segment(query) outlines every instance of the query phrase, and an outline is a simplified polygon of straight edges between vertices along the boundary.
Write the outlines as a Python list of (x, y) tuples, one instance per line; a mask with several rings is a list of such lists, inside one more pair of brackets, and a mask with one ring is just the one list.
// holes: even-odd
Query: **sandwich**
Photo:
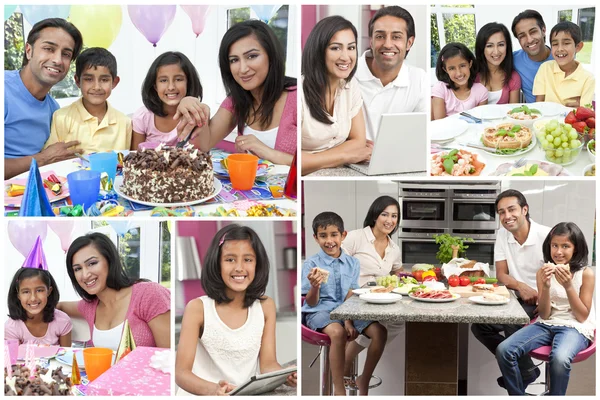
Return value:
[(322, 269), (318, 267), (316, 267), (312, 269), (318, 274), (320, 274), (323, 278), (322, 283), (328, 283), (329, 271)]
[(545, 263), (544, 266), (549, 266), (553, 268), (553, 274), (556, 268), (557, 267), (561, 267), (567, 270), (568, 271), (570, 271), (570, 265), (568, 264), (559, 264), (549, 263)]
[(392, 285), (388, 285), (387, 287), (382, 287), (374, 289), (371, 289), (371, 293), (390, 293), (396, 287)]
[(491, 293), (485, 293), (481, 296), (483, 296), (484, 300), (489, 301), (504, 301), (506, 298), (503, 296), (497, 294)]
[(474, 291), (472, 292), (492, 293), (494, 293), (494, 286), (491, 284), (474, 284), (472, 290)]

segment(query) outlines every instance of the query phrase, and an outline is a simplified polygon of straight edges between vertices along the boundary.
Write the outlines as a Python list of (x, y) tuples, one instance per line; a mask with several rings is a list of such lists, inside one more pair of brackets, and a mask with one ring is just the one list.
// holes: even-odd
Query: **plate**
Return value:
[(404, 286), (400, 287), (398, 287), (392, 290), (393, 292), (404, 295), (408, 295), (408, 292), (413, 288), (418, 286), (420, 285), (414, 284), (405, 284)]
[(561, 104), (550, 102), (538, 102), (536, 103), (528, 104), (529, 107), (539, 109), (544, 117), (556, 116), (567, 113), (567, 108)]
[(353, 289), (352, 292), (357, 295), (361, 295), (366, 293), (370, 293), (371, 288), (361, 288), (357, 289)]
[[(525, 154), (529, 152), (535, 148), (537, 143), (537, 138), (535, 134), (532, 134), (532, 139), (530, 143), (527, 147), (517, 150), (515, 152), (507, 154), (498, 153), (491, 148), (488, 151), (487, 148), (481, 148), (486, 153), (498, 157), (510, 157), (519, 156)], [(480, 138), (481, 147), (485, 147), (483, 143)]]
[(506, 117), (509, 110), (508, 106), (502, 105), (491, 104), (487, 105), (478, 106), (469, 110), (464, 111), (470, 114), (475, 117), (485, 120), (493, 120), (502, 119)]
[[(464, 147), (460, 147), (452, 148), (452, 150), (444, 150), (437, 153), (432, 154), (430, 158), (430, 165), (433, 160), (434, 156), (442, 153), (446, 153), (446, 154), (455, 149), (465, 151), (477, 157), (477, 161), (484, 165), (482, 169), (477, 173), (470, 175), (460, 175), (460, 177), (467, 177), (482, 176), (486, 175), (487, 162), (485, 158), (481, 154), (473, 152), (473, 149)], [(439, 176), (448, 177), (452, 175), (443, 175), (445, 170), (440, 173), (434, 174), (430, 168), (430, 176)]]
[[(55, 360), (61, 363), (72, 367), (73, 354), (74, 352), (69, 350), (64, 354), (56, 357)], [(85, 370), (84, 360), (83, 353), (83, 349), (79, 349), (81, 350), (75, 352), (78, 366), (80, 370)]]
[(370, 303), (379, 304), (389, 304), (394, 303), (402, 299), (402, 295), (391, 293), (366, 293), (360, 295), (359, 298)]
[(431, 142), (445, 142), (449, 141), (462, 134), (468, 129), (469, 125), (466, 121), (459, 119), (442, 119), (438, 120), (430, 121), (429, 126), (431, 134)]
[(130, 201), (140, 204), (149, 206), (160, 207), (182, 207), (189, 206), (201, 203), (213, 198), (219, 194), (222, 189), (222, 185), (220, 181), (216, 178), (214, 178), (214, 188), (213, 192), (210, 196), (203, 198), (186, 202), (172, 203), (157, 203), (141, 201), (133, 198), (127, 195), (122, 192), (121, 187), (123, 183), (123, 176), (116, 176), (114, 184), (114, 189), (117, 194), (122, 197)]
[[(591, 171), (594, 166), (595, 168), (595, 163), (591, 164), (589, 164), (585, 167), (583, 168), (582, 172), (582, 176), (586, 176), (586, 172)], [(588, 175), (591, 176), (596, 176), (594, 175)]]
[(415, 297), (411, 294), (410, 293), (409, 297), (417, 301), (433, 303), (437, 303), (450, 302), (454, 301), (460, 298), (461, 296), (455, 293), (452, 294), (453, 297), (448, 299), (439, 299), (421, 298)]
[(475, 303), (483, 305), (501, 305), (506, 304), (510, 302), (510, 298), (506, 298), (503, 300), (493, 301), (487, 300), (482, 296), (471, 296), (473, 297), (469, 297), (469, 300)]
[[(549, 176), (570, 176), (569, 172), (563, 166), (545, 161), (533, 160), (526, 160), (526, 164), (538, 164), (538, 166), (549, 174)], [(507, 174), (512, 171), (515, 160), (514, 162), (504, 163), (498, 166), (494, 172), (489, 175), (491, 176), (508, 176)], [(535, 179), (544, 178), (537, 176), (539, 177), (531, 177)]]
[[(258, 160), (258, 164), (256, 176), (258, 177), (267, 175), (270, 169), (275, 165), (270, 162), (262, 159)], [(214, 159), (212, 165), (213, 163), (213, 169), (215, 174), (221, 176), (225, 177), (229, 177), (229, 171), (223, 167), (221, 159)]]

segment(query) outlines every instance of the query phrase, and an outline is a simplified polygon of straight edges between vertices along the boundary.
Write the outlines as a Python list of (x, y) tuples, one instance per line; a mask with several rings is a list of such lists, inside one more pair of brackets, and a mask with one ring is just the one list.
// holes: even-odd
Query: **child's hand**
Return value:
[(354, 341), (358, 336), (358, 332), (355, 328), (351, 320), (347, 320), (344, 322), (344, 326), (347, 333), (347, 340), (350, 341)]
[(566, 289), (570, 288), (572, 284), (572, 276), (569, 270), (563, 267), (556, 267), (555, 270), (554, 274), (559, 284), (560, 284)]
[(312, 287), (316, 288), (320, 288), (320, 286), (323, 280), (324, 280), (324, 276), (315, 268), (314, 268), (308, 273), (307, 277)]
[(551, 279), (554, 273), (554, 271), (556, 267), (554, 264), (546, 263), (545, 263), (542, 268), (537, 272), (540, 276), (544, 285), (544, 287), (549, 288), (551, 284)]
[(231, 384), (224, 380), (220, 380), (216, 385), (216, 389), (214, 395), (220, 396), (224, 396), (228, 395), (231, 391), (235, 389), (235, 386)]
[(286, 385), (293, 387), (296, 387), (297, 385), (297, 374), (298, 373), (294, 372), (288, 376), (286, 381)]
[(571, 108), (576, 108), (580, 106), (580, 102), (581, 98), (580, 96), (576, 96), (576, 97), (569, 98), (565, 100), (565, 106)]

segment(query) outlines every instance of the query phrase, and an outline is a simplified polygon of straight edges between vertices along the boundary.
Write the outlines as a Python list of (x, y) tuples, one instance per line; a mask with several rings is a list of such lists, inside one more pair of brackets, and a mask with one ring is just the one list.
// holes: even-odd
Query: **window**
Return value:
[(570, 21), (576, 23), (581, 28), (582, 34), (582, 40), (584, 45), (581, 51), (577, 54), (576, 59), (583, 64), (592, 64), (592, 54), (593, 36), (595, 20), (595, 8), (591, 7), (592, 8), (572, 9), (563, 9), (558, 11), (557, 20), (556, 22)]
[(464, 44), (474, 52), (476, 35), (475, 32), (475, 9), (473, 5), (431, 5), (431, 67), (435, 69), (439, 52), (447, 43), (454, 42), (459, 42)]
[(172, 222), (164, 221), (160, 223), (160, 262), (161, 266), (160, 273), (160, 284), (168, 288), (172, 287), (171, 286), (171, 236), (169, 228), (169, 224)]

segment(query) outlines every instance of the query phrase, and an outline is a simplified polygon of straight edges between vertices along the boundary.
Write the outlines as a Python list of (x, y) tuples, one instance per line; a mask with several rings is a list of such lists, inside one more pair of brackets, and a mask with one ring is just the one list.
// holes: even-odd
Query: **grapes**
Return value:
[(538, 127), (538, 138), (541, 146), (545, 153), (546, 159), (557, 164), (569, 164), (575, 161), (581, 150), (582, 144), (579, 133), (569, 124), (565, 124), (556, 120), (551, 120), (542, 127)]
[(398, 287), (398, 284), (400, 281), (399, 277), (395, 275), (389, 275), (385, 276), (381, 276), (376, 278), (376, 281), (377, 285), (387, 287), (392, 284), (394, 287)]

